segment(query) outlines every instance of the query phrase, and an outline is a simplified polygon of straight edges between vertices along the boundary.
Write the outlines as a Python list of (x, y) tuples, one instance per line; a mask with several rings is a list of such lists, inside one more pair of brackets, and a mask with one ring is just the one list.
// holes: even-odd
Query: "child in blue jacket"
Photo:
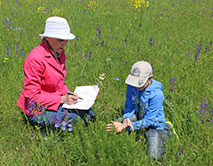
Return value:
[(148, 141), (148, 149), (150, 158), (156, 159), (160, 159), (163, 155), (165, 150), (165, 142), (169, 134), (172, 130), (171, 126), (166, 123), (163, 106), (164, 96), (163, 91), (163, 87), (161, 83), (153, 79), (153, 74), (151, 65), (147, 62), (143, 61), (139, 61), (134, 64), (131, 69), (130, 73), (127, 78), (125, 82), (127, 85), (125, 108), (123, 116), (123, 122), (116, 122), (112, 121), (112, 123), (107, 125), (106, 130), (110, 132), (113, 128), (113, 125), (116, 129), (116, 132), (120, 132), (124, 129), (127, 129), (131, 131), (138, 130), (142, 128), (146, 128), (146, 134)]

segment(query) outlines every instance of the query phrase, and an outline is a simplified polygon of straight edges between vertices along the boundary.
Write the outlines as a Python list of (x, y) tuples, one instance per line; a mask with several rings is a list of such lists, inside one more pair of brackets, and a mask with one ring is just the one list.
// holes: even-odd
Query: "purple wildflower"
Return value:
[(183, 151), (184, 150), (180, 149), (178, 151), (178, 158), (179, 158), (181, 154), (182, 156)]
[(18, 45), (16, 45), (16, 53), (18, 53)]
[(72, 130), (71, 126), (70, 128), (67, 129), (70, 133)]
[(187, 51), (188, 55), (192, 56), (190, 52), (190, 51), (187, 50), (186, 53)]
[(149, 40), (150, 43), (149, 43), (151, 47), (154, 46), (155, 48), (155, 40), (151, 37)]
[(210, 113), (213, 117), (213, 109), (211, 109)]
[(128, 46), (128, 43), (126, 39), (125, 41), (125, 45)]
[(128, 64), (128, 61), (125, 61), (126, 64)]
[(22, 5), (21, 2), (20, 2), (17, 0), (16, 0), (17, 4), (18, 2), (20, 6)]
[(201, 52), (202, 48), (201, 49), (201, 44), (198, 46), (197, 47), (198, 52), (202, 53)]
[(10, 54), (9, 47), (6, 47), (7, 52), (7, 56), (8, 58)]
[(20, 52), (23, 58), (25, 55), (23, 52), (24, 51), (20, 51)]
[(194, 60), (196, 64), (199, 57), (200, 53), (200, 52), (198, 52), (194, 57), (195, 59)]
[(72, 130), (72, 126), (73, 125), (69, 124), (66, 126), (68, 127), (68, 131), (71, 132)]
[(9, 18), (7, 17), (6, 16), (5, 21), (1, 22), (6, 25), (10, 25)]
[(30, 135), (32, 138), (35, 134), (36, 133), (31, 133)]
[(175, 82), (174, 81), (176, 80), (175, 77), (173, 78), (170, 77), (169, 81), (171, 81), (171, 85), (170, 90), (172, 93), (174, 90)]
[(101, 32), (100, 28), (95, 29), (97, 30), (100, 35), (101, 33)]
[(55, 123), (55, 128), (59, 128), (60, 126), (60, 124), (59, 123)]
[[(201, 116), (202, 114), (202, 123), (206, 122), (204, 121), (205, 119), (207, 123), (208, 122), (210, 122), (213, 115), (213, 111), (211, 108), (210, 113), (210, 115), (208, 111), (209, 105), (207, 104), (207, 100), (203, 100), (203, 102), (199, 107), (199, 111), (198, 112)], [(211, 116), (211, 118), (209, 117), (207, 116)]]
[(67, 121), (63, 121), (61, 124), (63, 125), (61, 126), (66, 126), (67, 125)]
[(138, 46), (137, 51), (138, 53), (140, 50), (140, 46)]
[(97, 35), (100, 41), (102, 40), (101, 36), (98, 34)]
[(92, 40), (92, 43), (96, 46), (98, 46), (98, 44), (93, 41), (95, 40)]
[(66, 130), (66, 126), (62, 126), (61, 128), (64, 132)]
[(100, 43), (103, 47), (104, 45), (104, 40), (101, 40)]
[(92, 54), (91, 50), (88, 56), (91, 58)]
[(85, 8), (84, 10), (83, 8), (83, 14), (87, 13), (86, 12)]

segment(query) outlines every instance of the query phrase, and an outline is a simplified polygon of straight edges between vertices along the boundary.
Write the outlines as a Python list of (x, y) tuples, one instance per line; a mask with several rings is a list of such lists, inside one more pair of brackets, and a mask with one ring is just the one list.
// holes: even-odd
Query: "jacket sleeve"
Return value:
[(130, 118), (131, 119), (134, 114), (135, 110), (132, 100), (132, 96), (134, 92), (133, 91), (132, 87), (128, 85), (127, 87), (126, 96), (125, 107), (124, 111), (123, 120), (126, 118)]
[(137, 130), (143, 128), (147, 128), (151, 126), (158, 126), (160, 122), (160, 121), (161, 120), (157, 119), (159, 112), (160, 108), (161, 109), (163, 102), (163, 94), (161, 92), (157, 92), (156, 94), (155, 92), (155, 95), (151, 97), (149, 101), (149, 105), (147, 109), (147, 113), (145, 114), (144, 118), (138, 121), (134, 122), (132, 122), (134, 129)]
[(40, 105), (45, 106), (47, 106), (47, 109), (57, 111), (58, 107), (60, 104), (61, 98), (60, 94), (56, 92), (52, 93), (42, 92), (41, 89), (41, 84), (43, 73), (43, 72), (45, 69), (45, 67), (42, 62), (39, 58), (34, 58), (33, 56), (31, 57), (26, 59), (24, 65), (24, 71), (25, 75), (24, 84), (24, 92), (25, 90), (24, 96), (29, 99), (34, 101), (38, 101)]
[(64, 96), (67, 92), (71, 92), (69, 88), (68, 88), (66, 84), (64, 84), (63, 93)]

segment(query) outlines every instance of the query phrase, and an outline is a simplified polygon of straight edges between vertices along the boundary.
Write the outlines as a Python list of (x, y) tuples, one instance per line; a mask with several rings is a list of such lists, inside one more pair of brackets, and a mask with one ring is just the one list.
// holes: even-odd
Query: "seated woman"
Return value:
[(41, 44), (34, 48), (29, 54), (26, 58), (24, 65), (24, 88), (19, 97), (17, 104), (26, 115), (30, 121), (34, 124), (43, 126), (57, 123), (65, 119), (67, 123), (76, 120), (77, 116), (83, 117), (85, 115), (89, 115), (90, 117), (94, 117), (94, 112), (90, 109), (85, 111), (77, 110), (69, 110), (69, 111), (62, 109), (62, 104), (66, 103), (70, 105), (76, 103), (79, 97), (78, 94), (70, 95), (66, 93), (71, 91), (69, 89), (64, 82), (66, 74), (65, 59), (66, 58), (64, 49), (67, 44), (68, 40), (73, 40), (75, 37), (70, 31), (69, 25), (66, 19), (60, 17), (54, 16), (55, 17), (50, 17), (46, 20), (45, 31), (44, 33), (40, 35), (42, 38)]

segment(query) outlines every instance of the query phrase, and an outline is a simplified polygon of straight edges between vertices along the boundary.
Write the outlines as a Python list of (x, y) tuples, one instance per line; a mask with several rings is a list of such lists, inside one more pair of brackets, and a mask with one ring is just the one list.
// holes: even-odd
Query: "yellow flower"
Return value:
[(8, 60), (7, 56), (5, 59), (6, 60)]
[(61, 11), (61, 9), (53, 9), (53, 13), (52, 11), (53, 15), (58, 15)]
[(2, 6), (2, 2), (0, 0), (0, 6)]
[(88, 8), (96, 8), (97, 7), (96, 2), (97, 1), (90, 1), (89, 5), (88, 3)]
[(149, 7), (149, 1), (147, 1), (146, 6), (147, 7)]
[(38, 6), (37, 12), (41, 14), (39, 15), (45, 14), (46, 10), (45, 11), (45, 7), (41, 6), (39, 8)]

